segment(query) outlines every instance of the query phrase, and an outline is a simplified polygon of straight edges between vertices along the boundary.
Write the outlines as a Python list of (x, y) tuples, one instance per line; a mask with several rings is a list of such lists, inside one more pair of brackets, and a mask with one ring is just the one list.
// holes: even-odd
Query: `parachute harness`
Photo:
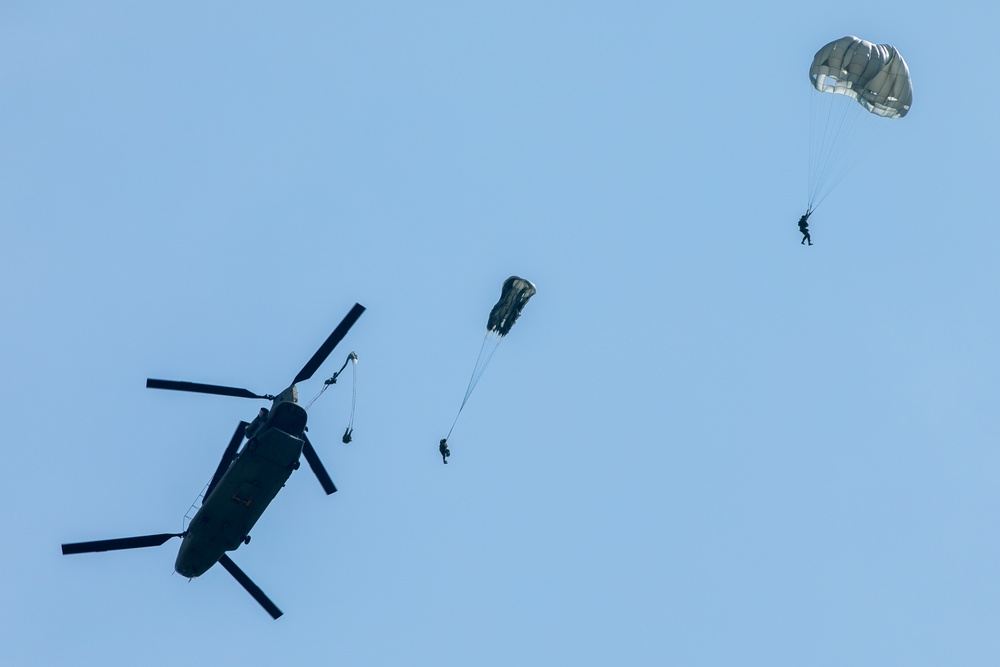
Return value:
[(341, 368), (328, 379), (324, 382), (324, 386), (308, 403), (304, 408), (308, 411), (320, 396), (331, 386), (336, 383), (339, 376), (345, 369), (350, 362), (352, 365), (352, 400), (350, 416), (348, 425), (342, 440), (346, 444), (351, 442), (351, 437), (356, 410), (357, 394), (357, 366), (358, 358), (356, 353), (352, 351), (348, 356)]

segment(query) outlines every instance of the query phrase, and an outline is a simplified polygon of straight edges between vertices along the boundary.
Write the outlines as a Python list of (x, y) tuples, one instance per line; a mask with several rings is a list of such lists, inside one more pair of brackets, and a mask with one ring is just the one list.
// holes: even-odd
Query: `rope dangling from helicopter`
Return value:
[(350, 416), (348, 425), (342, 438), (343, 444), (348, 444), (352, 441), (353, 425), (355, 416), (357, 399), (357, 356), (353, 351), (348, 358), (352, 363), (352, 400)]
[(358, 358), (356, 353), (352, 351), (347, 357), (341, 368), (328, 379), (324, 383), (323, 387), (316, 396), (311, 399), (305, 408), (307, 412), (320, 396), (331, 386), (336, 383), (339, 376), (345, 369), (349, 363), (352, 363), (352, 403), (348, 426), (343, 436), (342, 441), (346, 444), (351, 443), (357, 400), (357, 366)]

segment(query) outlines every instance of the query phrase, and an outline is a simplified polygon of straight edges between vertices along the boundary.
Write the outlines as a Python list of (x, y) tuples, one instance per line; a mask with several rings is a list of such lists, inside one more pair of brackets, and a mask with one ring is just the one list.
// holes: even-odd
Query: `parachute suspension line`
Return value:
[[(810, 94), (810, 146), (809, 165), (808, 202), (807, 211), (813, 211), (818, 204), (815, 200), (819, 183), (824, 181), (823, 177), (832, 160), (823, 161), (819, 158), (831, 155), (832, 147), (837, 146), (836, 138), (840, 135), (840, 130), (843, 124), (844, 112), (840, 115), (836, 123), (833, 118), (834, 107), (830, 102), (830, 98), (825, 97), (817, 100), (818, 91), (812, 90)], [(846, 105), (839, 110), (846, 112)], [(823, 103), (821, 109), (817, 107)], [(825, 110), (825, 115), (821, 115)]]
[(854, 132), (859, 140), (849, 142), (847, 147), (836, 158), (840, 163), (830, 169), (830, 173), (826, 176), (827, 184), (823, 190), (817, 193), (816, 206), (831, 194), (849, 174), (851, 174), (861, 161), (870, 154), (871, 150), (877, 145), (889, 126), (888, 121), (874, 117), (867, 119), (856, 113), (851, 128), (861, 126), (858, 130), (852, 129), (848, 132)]
[(480, 369), (482, 359), (483, 359), (489, 337), (489, 333), (487, 333), (482, 342), (480, 351), (464, 396), (460, 407), (460, 411), (465, 405), (480, 377), (482, 373)]
[(844, 141), (838, 145), (827, 172), (823, 174), (823, 178), (828, 184), (818, 200), (817, 204), (828, 196), (858, 164), (861, 160), (877, 142), (888, 126), (888, 121), (872, 115), (861, 109), (851, 109), (846, 120), (844, 135), (852, 139)]
[(503, 337), (494, 331), (488, 331), (484, 337), (483, 342), (464, 397), (460, 407), (446, 438), (450, 438), (459, 417), (480, 379), (484, 373), (486, 368), (503, 339)]
[[(813, 108), (811, 115), (813, 134), (811, 138), (810, 173), (808, 210), (813, 210), (819, 205), (820, 191), (828, 181), (831, 173), (838, 164), (847, 144), (853, 135), (851, 128), (854, 123), (847, 124), (849, 115), (851, 121), (856, 121), (861, 114), (850, 112), (858, 112), (855, 101), (845, 96), (819, 92), (812, 89), (811, 104)], [(821, 125), (822, 133), (814, 132), (817, 124)], [(820, 136), (817, 144), (816, 134)]]
[(489, 332), (484, 339), (484, 343), (474, 372), (465, 396), (463, 400), (463, 408), (486, 369), (503, 338), (494, 332)]
[(843, 95), (824, 93), (811, 89), (811, 109), (808, 210), (815, 210), (837, 187), (879, 141), (889, 126), (889, 120), (869, 113), (853, 99)]

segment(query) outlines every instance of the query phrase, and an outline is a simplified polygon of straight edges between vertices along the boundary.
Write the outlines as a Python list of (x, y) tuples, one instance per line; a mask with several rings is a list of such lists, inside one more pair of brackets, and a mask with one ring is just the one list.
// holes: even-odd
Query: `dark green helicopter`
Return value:
[[(366, 309), (356, 304), (296, 376), (289, 387), (276, 396), (255, 394), (246, 389), (187, 382), (147, 379), (146, 388), (175, 390), (272, 401), (271, 409), (262, 408), (252, 422), (240, 422), (205, 492), (202, 505), (183, 533), (170, 533), (66, 544), (62, 544), (63, 555), (159, 546), (174, 537), (181, 537), (182, 541), (175, 564), (175, 571), (188, 578), (200, 576), (218, 562), (254, 597), (275, 620), (283, 613), (230, 558), (227, 553), (250, 541), (250, 531), (294, 470), (300, 467), (300, 456), (304, 456), (327, 495), (334, 493), (336, 488), (306, 435), (307, 412), (298, 402), (297, 384), (310, 379)], [(245, 438), (247, 443), (236, 453)]]

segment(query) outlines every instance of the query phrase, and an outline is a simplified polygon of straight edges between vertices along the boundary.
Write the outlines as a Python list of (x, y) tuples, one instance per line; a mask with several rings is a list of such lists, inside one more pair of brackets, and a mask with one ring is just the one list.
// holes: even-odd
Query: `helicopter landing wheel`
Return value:
[(245, 545), (249, 544), (251, 540), (251, 536), (250, 535), (246, 535), (243, 541)]

